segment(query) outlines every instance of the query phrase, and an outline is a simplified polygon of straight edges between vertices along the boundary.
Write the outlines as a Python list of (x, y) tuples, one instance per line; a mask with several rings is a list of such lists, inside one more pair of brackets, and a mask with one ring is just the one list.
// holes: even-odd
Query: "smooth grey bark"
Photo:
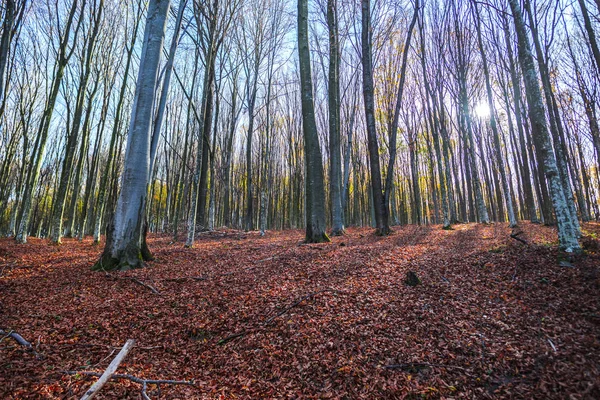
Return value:
[(491, 83), (487, 57), (483, 42), (481, 30), (481, 20), (476, 1), (471, 0), (476, 19), (475, 23), (477, 32), (477, 38), (481, 56), (484, 75), (488, 106), (490, 110), (490, 114), (489, 121), (493, 136), (494, 146), (494, 151), (501, 177), (501, 184), (504, 195), (504, 199), (508, 212), (509, 226), (514, 228), (517, 224), (514, 209), (509, 187), (507, 172), (502, 154), (502, 147), (500, 141), (500, 137), (496, 119), (496, 110), (493, 98), (494, 98)]
[(554, 153), (560, 178), (563, 188), (564, 194), (571, 217), (571, 221), (575, 227), (576, 231), (580, 231), (578, 216), (572, 189), (566, 151), (565, 136), (562, 120), (555, 98), (550, 78), (550, 74), (548, 64), (548, 54), (543, 52), (538, 32), (537, 24), (534, 18), (529, 0), (525, 0), (524, 4), (528, 15), (539, 72), (541, 79), (544, 98), (548, 112), (549, 129), (554, 147)]
[[(431, 89), (427, 74), (426, 61), (425, 39), (422, 19), (419, 19), (420, 55), (420, 60), (424, 86), (426, 101), (425, 105), (431, 120), (430, 124), (431, 128), (437, 162), (436, 163), (439, 179), (439, 183), (442, 205), (443, 229), (451, 229), (450, 199), (449, 196), (450, 189), (449, 187), (451, 179), (449, 168), (443, 168), (448, 167), (448, 163), (443, 161), (440, 143), (440, 122), (436, 110), (435, 94)], [(431, 99), (434, 104), (429, 104)]]
[(127, 84), (135, 45), (141, 20), (141, 14), (138, 14), (136, 17), (130, 42), (128, 46), (126, 44), (126, 61), (122, 80), (118, 99), (115, 110), (115, 114), (107, 158), (104, 170), (99, 185), (94, 221), (93, 236), (93, 244), (99, 244), (100, 240), (104, 214), (107, 201), (109, 181), (115, 162), (117, 143), (121, 121), (123, 106), (127, 89)]
[(231, 111), (228, 123), (228, 130), (225, 142), (224, 161), (224, 190), (223, 207), (224, 225), (228, 227), (231, 225), (231, 212), (230, 208), (231, 188), (231, 169), (233, 154), (233, 141), (239, 115), (241, 111), (241, 107), (237, 107), (238, 91), (238, 70), (236, 69), (232, 78), (231, 101)]
[(180, 0), (175, 27), (168, 55), (167, 62), (164, 68), (164, 74), (160, 98), (152, 131), (151, 148), (150, 172), (153, 171), (161, 128), (166, 106), (167, 95), (168, 95), (173, 68), (175, 56), (179, 41), (179, 36), (183, 18), (183, 14), (188, 0)]
[[(82, 59), (81, 66), (82, 70), (79, 82), (79, 87), (73, 119), (73, 123), (67, 138), (65, 149), (65, 154), (62, 165), (60, 180), (53, 204), (53, 211), (50, 236), (50, 240), (56, 244), (60, 244), (63, 233), (63, 218), (69, 186), (71, 182), (72, 172), (78, 138), (82, 123), (88, 81), (92, 71), (92, 61), (95, 54), (96, 45), (104, 4), (104, 0), (100, 0), (97, 8), (93, 10), (94, 16), (94, 24), (91, 32), (86, 44), (85, 54)], [(90, 96), (92, 99), (98, 87), (98, 80), (97, 80)], [(82, 137), (82, 147), (85, 147), (86, 138)], [(89, 107), (86, 116), (89, 120), (90, 111)], [(78, 184), (74, 188), (75, 191), (79, 190)], [(79, 157), (84, 157), (83, 152)]]
[(362, 29), (361, 35), (363, 91), (368, 147), (371, 184), (372, 205), (376, 230), (376, 234), (385, 236), (391, 232), (389, 225), (389, 213), (385, 203), (382, 184), (378, 139), (376, 130), (374, 88), (373, 77), (372, 43), (371, 7), (370, 0), (361, 0)]
[(598, 74), (600, 74), (600, 50), (597, 43), (596, 34), (592, 25), (588, 10), (585, 4), (585, 0), (578, 0), (579, 5), (581, 10), (584, 21), (584, 25), (587, 36), (592, 53), (595, 67)]
[[(38, 128), (36, 139), (34, 146), (34, 151), (27, 175), (21, 206), (18, 231), (15, 238), (18, 243), (25, 243), (27, 240), (34, 191), (34, 187), (38, 180), (47, 142), (50, 125), (59, 91), (64, 75), (66, 66), (76, 47), (73, 43), (70, 49), (68, 45), (71, 40), (75, 44), (83, 20), (81, 13), (76, 25), (74, 32), (71, 32), (78, 6), (78, 0), (74, 0), (71, 5), (66, 24), (60, 40), (58, 54), (54, 68), (54, 75), (50, 90)], [(87, 1), (84, 0), (81, 5), (82, 11)]]
[[(534, 198), (533, 188), (531, 182), (531, 170), (529, 164), (530, 160), (526, 144), (520, 108), (520, 104), (522, 103), (520, 81), (518, 77), (515, 65), (513, 51), (513, 44), (511, 40), (507, 20), (503, 17), (503, 29), (508, 58), (508, 68), (510, 75), (514, 104), (516, 127), (517, 127), (519, 148), (523, 162), (522, 163), (521, 179), (525, 197), (525, 207), (529, 218), (531, 222), (538, 222), (537, 213)], [(512, 123), (511, 118), (508, 123)]]
[(121, 178), (122, 187), (117, 203), (112, 226), (108, 231), (105, 250), (94, 269), (109, 270), (113, 269), (124, 270), (142, 267), (144, 259), (149, 259), (151, 254), (142, 254), (142, 243), (145, 227), (144, 220), (149, 176), (150, 156), (151, 127), (159, 67), (165, 33), (166, 22), (171, 0), (150, 0), (148, 8), (143, 44), (127, 143), (123, 172)]
[(347, 133), (347, 144), (344, 157), (343, 181), (342, 200), (342, 207), (346, 218), (344, 219), (348, 222), (350, 221), (349, 202), (349, 191), (350, 169), (350, 163), (352, 158), (354, 129), (356, 114), (358, 95), (358, 79), (356, 79), (353, 85), (353, 99), (350, 111)]
[[(393, 185), (394, 173), (397, 151), (397, 138), (399, 118), (400, 111), (402, 104), (404, 87), (406, 79), (406, 71), (409, 51), (414, 28), (418, 19), (420, 5), (419, 0), (416, 0), (413, 15), (408, 30), (404, 45), (400, 73), (400, 80), (397, 93), (392, 122), (388, 133), (389, 137), (389, 147), (390, 151), (386, 174), (383, 198), (384, 206), (389, 219), (389, 203)], [(415, 178), (417, 172), (415, 169), (413, 178)], [(410, 154), (412, 158), (416, 155)], [(420, 215), (420, 204), (418, 213)], [(420, 196), (416, 192), (415, 195)]]
[[(198, 209), (202, 208), (201, 212), (204, 213), (205, 198), (206, 192), (203, 186), (202, 171), (205, 169), (204, 164), (208, 165), (207, 159), (208, 153), (208, 142), (205, 131), (210, 130), (210, 115), (212, 107), (212, 94), (214, 79), (214, 75), (213, 71), (214, 65), (214, 55), (212, 51), (207, 54), (208, 58), (205, 60), (206, 66), (204, 73), (203, 88), (200, 115), (198, 119), (199, 129), (197, 152), (195, 169), (193, 177), (190, 207), (187, 226), (188, 232), (185, 247), (192, 247), (195, 238), (196, 220), (198, 213)], [(204, 201), (201, 200), (204, 195)]]
[(245, 224), (245, 230), (250, 231), (254, 229), (254, 200), (253, 196), (254, 190), (252, 164), (252, 146), (254, 130), (255, 112), (255, 108), (257, 93), (258, 75), (260, 64), (261, 44), (255, 44), (254, 60), (252, 72), (252, 78), (248, 77), (246, 87), (246, 99), (248, 107), (248, 123), (246, 147), (246, 172), (247, 176), (246, 181), (246, 201)]
[[(217, 94), (215, 97), (215, 112), (214, 123), (211, 148), (209, 150), (209, 169), (210, 175), (209, 180), (210, 184), (209, 191), (209, 205), (208, 214), (207, 229), (210, 231), (214, 230), (215, 222), (215, 205), (216, 187), (215, 164), (215, 155), (217, 125), (219, 121), (220, 105), (220, 97), (218, 94), (221, 88), (217, 85), (215, 90)], [(222, 80), (222, 74), (223, 70), (221, 69), (219, 73), (219, 84)]]
[(340, 138), (340, 85), (339, 81), (340, 65), (340, 58), (337, 7), (337, 0), (327, 0), (327, 22), (329, 37), (328, 102), (329, 127), (330, 189), (329, 193), (330, 197), (332, 220), (332, 224), (331, 235), (336, 236), (344, 234), (344, 227), (342, 201), (342, 180)]
[(511, 10), (518, 40), (518, 53), (525, 84), (532, 134), (535, 146), (539, 149), (542, 159), (537, 162), (543, 162), (546, 177), (550, 184), (550, 190), (557, 221), (559, 242), (562, 249), (567, 252), (580, 251), (578, 240), (580, 234), (571, 220), (571, 214), (568, 207), (559, 173), (554, 155), (552, 151), (551, 143), (545, 116), (543, 102), (530, 44), (521, 10), (517, 0), (508, 0)]
[(298, 0), (298, 26), (297, 33), (301, 90), (302, 126), (304, 139), (305, 167), (305, 207), (306, 229), (305, 242), (310, 243), (316, 243), (330, 241), (326, 233), (325, 201), (323, 167), (321, 152), (317, 130), (314, 108), (311, 68), (308, 34), (308, 11), (307, 0)]

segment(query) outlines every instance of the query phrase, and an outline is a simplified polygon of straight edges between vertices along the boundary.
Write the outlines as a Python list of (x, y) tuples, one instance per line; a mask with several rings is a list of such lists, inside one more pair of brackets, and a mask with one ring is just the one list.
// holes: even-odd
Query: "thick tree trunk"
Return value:
[(102, 270), (118, 269), (123, 270), (142, 267), (144, 259), (148, 259), (150, 255), (143, 244), (145, 226), (144, 221), (149, 175), (150, 158), (151, 126), (160, 60), (165, 33), (166, 21), (171, 0), (151, 0), (149, 4), (142, 51), (128, 138), (122, 178), (122, 186), (111, 228), (108, 233), (105, 250), (100, 259), (95, 265), (95, 269)]
[(531, 49), (520, 7), (517, 0), (509, 0), (518, 39), (519, 60), (523, 72), (529, 110), (529, 116), (532, 127), (532, 134), (535, 146), (539, 149), (542, 159), (537, 161), (543, 162), (546, 177), (550, 184), (552, 199), (557, 221), (560, 247), (567, 252), (579, 251), (580, 247), (578, 240), (580, 234), (573, 223), (567, 202), (551, 145), (549, 132), (546, 124), (545, 113)]
[(375, 102), (373, 76), (372, 45), (372, 33), (370, 0), (361, 0), (362, 18), (362, 31), (361, 36), (362, 58), (363, 91), (367, 134), (372, 196), (376, 231), (377, 235), (388, 235), (391, 231), (389, 227), (389, 221), (388, 210), (385, 204), (382, 183), (379, 153), (379, 148), (376, 128), (375, 113)]
[(298, 0), (298, 47), (301, 91), (302, 119), (302, 124), (304, 140), (305, 166), (306, 173), (305, 180), (305, 204), (306, 232), (305, 241), (309, 243), (315, 243), (329, 241), (326, 231), (324, 180), (323, 173), (323, 165), (315, 117), (313, 95), (310, 56), (308, 34), (308, 9), (307, 0)]
[(327, 22), (329, 34), (329, 68), (328, 73), (329, 77), (328, 88), (329, 133), (330, 183), (330, 197), (332, 220), (332, 224), (331, 235), (336, 236), (344, 234), (342, 199), (342, 181), (340, 139), (340, 89), (339, 85), (340, 57), (339, 51), (337, 15), (337, 0), (327, 0)]
[(164, 76), (162, 85), (161, 94), (156, 113), (156, 116), (152, 130), (151, 148), (150, 171), (151, 173), (153, 170), (161, 128), (166, 106), (166, 101), (173, 69), (175, 55), (179, 41), (179, 35), (183, 18), (183, 14), (188, 0), (180, 0), (175, 27), (169, 51), (167, 62), (163, 72)]
[(113, 168), (118, 161), (117, 150), (117, 143), (121, 121), (121, 117), (127, 89), (128, 78), (131, 65), (134, 48), (138, 33), (139, 26), (141, 21), (141, 15), (136, 16), (132, 37), (127, 47), (126, 45), (126, 60), (125, 67), (115, 111), (115, 115), (114, 119), (105, 167), (100, 181), (95, 212), (94, 218), (93, 239), (94, 244), (99, 244), (100, 240), (106, 203), (107, 203), (109, 190), (109, 181)]

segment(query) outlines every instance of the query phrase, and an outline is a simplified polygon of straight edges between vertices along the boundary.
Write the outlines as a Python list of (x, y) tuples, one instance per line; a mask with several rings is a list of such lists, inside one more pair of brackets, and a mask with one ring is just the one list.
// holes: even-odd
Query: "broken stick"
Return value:
[(130, 280), (138, 284), (147, 288), (155, 294), (160, 295), (162, 294), (154, 287), (150, 285), (145, 283), (138, 279), (134, 277), (121, 277), (114, 275), (111, 274), (105, 271), (105, 275), (107, 278), (111, 278), (116, 280), (121, 279)]
[(152, 286), (141, 281), (134, 277), (127, 278), (138, 284), (147, 288), (153, 292), (155, 294), (159, 295), (161, 294), (157, 289)]
[(440, 364), (436, 364), (420, 362), (412, 362), (408, 363), (394, 364), (389, 365), (385, 365), (384, 368), (392, 370), (398, 369), (411, 372), (414, 371), (418, 371), (425, 368), (437, 367), (440, 368), (455, 369), (464, 370), (466, 369), (458, 366)]
[(518, 237), (520, 235), (524, 232), (520, 231), (519, 232), (513, 233), (510, 234), (510, 237), (526, 245), (528, 245), (528, 242), (523, 239)]
[(322, 293), (323, 292), (329, 291), (332, 289), (325, 289), (318, 291), (305, 296), (301, 298), (275, 315), (271, 317), (265, 321), (264, 325), (269, 325), (272, 321), (281, 316), (285, 314), (293, 308), (297, 306), (303, 302), (304, 301), (312, 298), (318, 294)]
[(40, 358), (41, 356), (40, 354), (36, 352), (31, 343), (26, 340), (19, 334), (18, 333), (11, 330), (9, 332), (3, 331), (5, 330), (0, 329), (0, 336), (3, 336), (2, 340), (3, 339), (9, 337), (13, 339), (20, 345), (24, 347), (29, 351), (33, 353), (36, 357)]
[(106, 383), (113, 375), (123, 360), (135, 344), (135, 339), (128, 339), (127, 341), (120, 351), (97, 381), (89, 388), (81, 399), (82, 400), (91, 400), (101, 389)]
[[(139, 384), (142, 385), (142, 389), (141, 394), (144, 399), (150, 399), (146, 392), (148, 384), (153, 384), (158, 386), (162, 384), (179, 385), (188, 385), (193, 386), (195, 385), (194, 381), (161, 380), (145, 379), (134, 376), (127, 374), (113, 374), (108, 379), (126, 379)], [(96, 372), (88, 371), (64, 371), (65, 374), (70, 375), (78, 375), (93, 376), (98, 377), (102, 375)]]

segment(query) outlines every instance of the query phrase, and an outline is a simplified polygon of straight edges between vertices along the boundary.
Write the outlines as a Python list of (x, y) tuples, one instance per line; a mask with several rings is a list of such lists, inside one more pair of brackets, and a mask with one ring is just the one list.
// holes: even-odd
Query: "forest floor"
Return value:
[[(147, 379), (194, 380), (194, 386), (172, 385), (148, 386), (147, 393), (152, 399), (239, 398), (573, 398), (600, 398), (600, 254), (597, 240), (587, 238), (589, 250), (569, 264), (556, 249), (556, 232), (551, 228), (522, 222), (520, 236), (528, 245), (512, 239), (507, 225), (455, 225), (455, 230), (445, 231), (438, 226), (394, 228), (393, 236), (375, 237), (371, 228), (349, 229), (346, 236), (333, 238), (331, 244), (303, 245), (303, 231), (268, 232), (266, 236), (229, 230), (200, 234), (192, 250), (166, 236), (152, 236), (149, 242), (156, 259), (141, 270), (107, 274), (89, 270), (102, 250), (87, 239), (82, 242), (68, 239), (60, 246), (49, 245), (47, 240), (31, 239), (26, 245), (17, 245), (10, 239), (0, 239), (0, 329), (17, 332), (34, 346), (30, 352), (9, 337), (0, 336), (0, 398), (79, 398), (97, 379), (83, 374), (67, 375), (63, 371), (90, 371), (102, 373), (129, 337), (137, 342), (117, 372)], [(127, 379), (108, 381), (97, 398), (140, 398), (142, 386)], [(404, 283), (408, 271), (415, 271), (423, 283), (412, 288)], [(600, 224), (585, 224), (587, 234), (600, 237)]]

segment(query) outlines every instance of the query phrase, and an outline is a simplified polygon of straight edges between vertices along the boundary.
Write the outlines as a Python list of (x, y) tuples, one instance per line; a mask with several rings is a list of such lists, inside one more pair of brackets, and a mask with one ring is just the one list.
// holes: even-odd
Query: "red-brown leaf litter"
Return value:
[[(67, 238), (58, 248), (39, 238), (19, 246), (10, 239), (0, 239), (0, 330), (17, 332), (33, 345), (33, 353), (4, 334), (0, 343), (0, 399), (44, 398), (49, 399), (79, 398), (98, 378), (79, 374), (66, 375), (64, 371), (103, 372), (128, 338), (136, 339), (136, 345), (116, 372), (147, 379), (193, 380), (195, 385), (149, 385), (147, 392), (152, 399), (315, 398), (358, 399), (447, 398), (599, 399), (600, 393), (600, 256), (596, 237), (600, 234), (600, 223), (584, 224), (588, 251), (572, 260), (557, 250), (555, 229), (521, 222), (523, 244), (511, 238), (507, 224), (482, 225), (466, 224), (445, 232), (440, 226), (397, 226), (390, 237), (374, 237), (372, 228), (348, 229), (346, 236), (332, 238), (332, 244), (302, 245), (303, 231), (268, 232), (264, 235), (223, 229), (200, 234), (193, 250), (167, 236), (153, 236), (148, 240), (156, 258), (141, 270), (106, 274), (89, 270), (103, 247)], [(140, 398), (141, 385), (129, 380), (110, 380), (96, 398), (109, 399)], [(408, 271), (414, 271), (422, 283), (413, 287), (404, 283)]]

